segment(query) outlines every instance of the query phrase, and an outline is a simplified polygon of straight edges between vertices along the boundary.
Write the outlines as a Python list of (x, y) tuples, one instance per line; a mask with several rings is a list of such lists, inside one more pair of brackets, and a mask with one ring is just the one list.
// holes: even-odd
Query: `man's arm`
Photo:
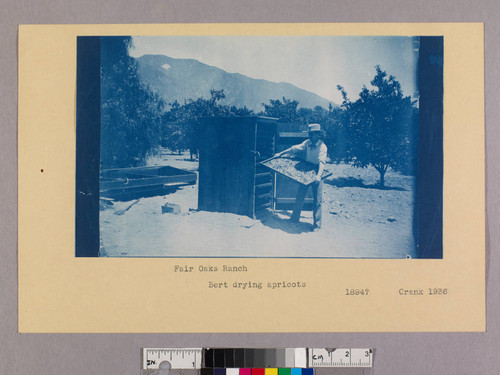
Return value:
[(317, 182), (321, 181), (321, 178), (323, 174), (324, 168), (326, 162), (327, 154), (327, 148), (325, 144), (324, 143), (320, 145), (319, 162), (319, 166), (317, 174), (315, 179)]
[(286, 154), (295, 154), (299, 151), (304, 151), (306, 148), (306, 142), (308, 141), (304, 141), (303, 143), (289, 147), (288, 149), (282, 151), (275, 154), (275, 157), (280, 157)]
[(287, 149), (282, 151), (275, 154), (275, 157), (280, 157), (284, 155), (292, 152), (293, 146)]
[(324, 169), (324, 163), (321, 161), (320, 160), (318, 171), (315, 179), (317, 183), (321, 181)]

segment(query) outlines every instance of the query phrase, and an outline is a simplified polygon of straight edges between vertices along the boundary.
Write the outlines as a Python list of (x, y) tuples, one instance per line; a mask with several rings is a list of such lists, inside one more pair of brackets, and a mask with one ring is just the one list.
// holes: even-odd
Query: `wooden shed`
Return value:
[(274, 174), (258, 163), (274, 155), (277, 131), (277, 118), (252, 117), (212, 118), (203, 119), (198, 126), (199, 174), (199, 184), (198, 209), (207, 211), (233, 213), (256, 218), (274, 207)]

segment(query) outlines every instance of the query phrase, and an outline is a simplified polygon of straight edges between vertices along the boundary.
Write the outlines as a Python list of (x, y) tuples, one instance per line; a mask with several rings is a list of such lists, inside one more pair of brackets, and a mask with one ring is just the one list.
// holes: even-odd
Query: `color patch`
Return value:
[(233, 368), (235, 367), (235, 363), (234, 356), (235, 350), (233, 349), (224, 349), (224, 353), (225, 365), (226, 368)]
[(265, 349), (265, 355), (264, 360), (265, 358), (265, 363), (264, 367), (278, 367), (276, 360), (277, 355), (276, 354), (277, 350), (275, 349)]
[(265, 371), (265, 375), (278, 375), (278, 369), (276, 368), (266, 368)]
[(292, 368), (291, 371), (291, 375), (302, 375), (302, 368)]
[(214, 375), (226, 375), (226, 369), (224, 368), (214, 368)]
[(295, 366), (293, 367), (300, 368), (306, 368), (307, 366), (307, 352), (305, 348), (296, 348), (295, 351)]
[(279, 368), (278, 371), (278, 375), (291, 375), (291, 368)]
[(251, 368), (256, 367), (254, 359), (255, 355), (254, 356), (255, 350), (253, 349), (244, 349), (245, 363), (245, 367), (247, 368)]
[(204, 363), (205, 367), (210, 368), (214, 367), (214, 349), (206, 349), (204, 352)]
[(251, 369), (252, 371), (251, 375), (265, 375), (265, 369), (263, 368), (253, 368)]
[(295, 367), (295, 350), (292, 348), (286, 348), (285, 351), (285, 358), (286, 356), (285, 362), (285, 366), (283, 367), (291, 368)]
[(239, 368), (227, 368), (226, 371), (226, 375), (239, 375), (240, 373)]
[(246, 367), (245, 366), (245, 362), (244, 349), (240, 349), (242, 348), (238, 349), (235, 349), (234, 355), (235, 361), (235, 367), (240, 368)]
[(266, 349), (255, 349), (254, 352), (254, 365), (251, 367), (261, 368), (265, 368), (268, 364), (266, 361)]
[(240, 370), (239, 375), (252, 375), (252, 369), (250, 368), (241, 368), (240, 367), (239, 372)]
[(214, 352), (214, 367), (221, 368), (225, 367), (225, 350), (223, 349), (215, 349)]
[(302, 375), (314, 375), (314, 368), (303, 368), (302, 371)]
[(286, 349), (276, 349), (275, 352), (276, 362), (275, 366), (279, 368), (283, 368), (286, 367)]
[(200, 371), (200, 375), (213, 375), (213, 369), (212, 367), (210, 368), (201, 368)]

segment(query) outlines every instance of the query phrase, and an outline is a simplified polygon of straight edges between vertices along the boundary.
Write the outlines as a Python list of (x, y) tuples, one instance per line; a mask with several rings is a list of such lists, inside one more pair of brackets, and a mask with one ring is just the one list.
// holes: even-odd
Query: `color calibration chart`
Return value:
[[(320, 375), (353, 374), (370, 374), (373, 363), (373, 349), (333, 348), (289, 348), (279, 349), (233, 348), (144, 348), (142, 352), (142, 375), (149, 375), (287, 375)], [(342, 369), (349, 369), (349, 372), (341, 372)]]

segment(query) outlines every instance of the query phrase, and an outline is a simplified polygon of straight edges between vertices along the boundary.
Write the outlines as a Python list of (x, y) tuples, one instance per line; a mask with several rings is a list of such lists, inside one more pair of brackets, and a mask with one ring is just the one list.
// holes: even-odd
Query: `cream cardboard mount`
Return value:
[[(485, 236), (484, 89), (483, 24), (442, 24), (198, 24), (152, 25), (32, 25), (19, 27), (19, 332), (334, 332), (485, 331)], [(444, 40), (443, 153), (443, 253), (440, 259), (240, 258), (236, 259), (207, 257), (185, 258), (147, 257), (143, 258), (75, 257), (76, 148), (77, 36), (114, 36), (112, 35), (176, 36), (439, 36)]]

